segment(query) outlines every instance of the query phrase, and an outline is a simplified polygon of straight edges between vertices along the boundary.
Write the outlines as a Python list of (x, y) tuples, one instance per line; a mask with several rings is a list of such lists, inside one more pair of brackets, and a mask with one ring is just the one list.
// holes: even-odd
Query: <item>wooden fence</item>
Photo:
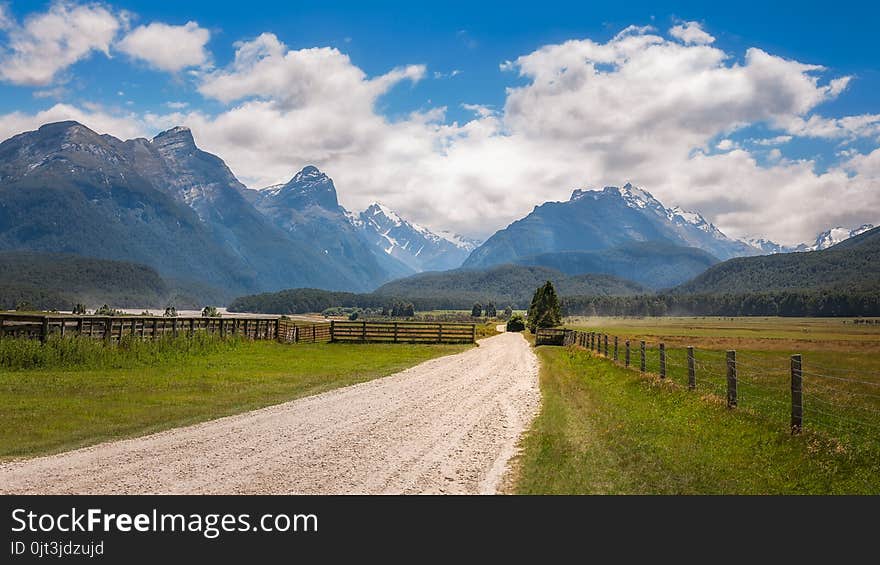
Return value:
[(18, 337), (38, 339), (44, 342), (51, 336), (79, 336), (116, 343), (125, 336), (152, 340), (167, 336), (191, 335), (197, 332), (213, 333), (222, 336), (239, 336), (254, 340), (275, 340), (289, 343), (330, 341), (329, 323), (312, 323), (265, 317), (235, 317), (223, 318), (189, 317), (127, 316), (92, 316), (13, 314), (1, 313), (0, 318), (0, 337)]
[(474, 343), (476, 336), (476, 326), (471, 324), (405, 322), (337, 321), (316, 323), (279, 318), (249, 317), (208, 318), (202, 317), (106, 316), (41, 315), (37, 314), (14, 314), (0, 313), (0, 337), (21, 337), (46, 341), (52, 336), (79, 336), (115, 343), (127, 336), (142, 339), (158, 339), (164, 336), (193, 335), (197, 332), (205, 332), (226, 336), (240, 336), (255, 340), (273, 340), (285, 343), (356, 342), (414, 343)]
[(350, 321), (332, 321), (330, 330), (333, 342), (414, 343), (474, 343), (476, 338), (476, 325), (471, 323), (396, 322)]
[(535, 341), (536, 345), (563, 345), (566, 337), (566, 330), (553, 328), (539, 328), (535, 336)]

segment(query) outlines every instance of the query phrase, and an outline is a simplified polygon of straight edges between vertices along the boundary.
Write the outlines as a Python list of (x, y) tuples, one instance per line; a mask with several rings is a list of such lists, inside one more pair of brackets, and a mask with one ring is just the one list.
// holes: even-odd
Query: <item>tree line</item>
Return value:
[(669, 294), (626, 296), (570, 296), (562, 298), (562, 308), (564, 315), (605, 316), (663, 316), (667, 315), (684, 316), (690, 315), (707, 316), (776, 316), (793, 317), (880, 316), (880, 293), (853, 293), (829, 291), (779, 291), (779, 292), (728, 294), (697, 294), (693, 295)]

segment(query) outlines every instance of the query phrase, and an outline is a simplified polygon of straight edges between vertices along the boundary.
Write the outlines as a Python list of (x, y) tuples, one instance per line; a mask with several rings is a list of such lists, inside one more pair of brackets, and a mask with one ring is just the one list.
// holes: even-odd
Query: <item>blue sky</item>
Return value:
[[(305, 164), (316, 163), (336, 179), (342, 202), (354, 209), (380, 199), (425, 224), (483, 237), (545, 200), (565, 198), (572, 188), (634, 181), (671, 204), (697, 208), (733, 236), (767, 235), (784, 242), (797, 242), (830, 225), (880, 221), (878, 127), (880, 76), (874, 28), (880, 14), (878, 3), (761, 2), (719, 3), (691, 2), (544, 3), (278, 2), (31, 2), (7, 1), (0, 22), (0, 71), (18, 61), (0, 84), (0, 132), (4, 136), (66, 114), (113, 135), (152, 135), (181, 121), (192, 128), (198, 144), (222, 156), (243, 181), (255, 187), (283, 180)], [(93, 16), (102, 9), (119, 26), (75, 56), (60, 50), (50, 58), (71, 58), (60, 66), (25, 51), (39, 42), (28, 34), (28, 22), (53, 11), (69, 15), (81, 7)], [(713, 70), (732, 71), (712, 81), (726, 103), (711, 103), (680, 93), (665, 106), (639, 117), (645, 122), (614, 128), (631, 113), (610, 121), (603, 119), (622, 108), (600, 96), (605, 91), (629, 92), (629, 72), (649, 67), (659, 82), (670, 81), (650, 99), (631, 100), (637, 111), (692, 79)], [(152, 57), (151, 43), (161, 30), (138, 43), (125, 40), (137, 30), (156, 23), (186, 30), (207, 40), (191, 48), (192, 65)], [(274, 55), (278, 70), (259, 74), (231, 65), (243, 41)], [(571, 55), (587, 61), (592, 72), (608, 71), (608, 84), (587, 85), (569, 68)], [(284, 52), (308, 59), (312, 48), (326, 48), (329, 59), (284, 67)], [(262, 118), (273, 127), (259, 143), (284, 150), (257, 149), (242, 123), (260, 128)], [(798, 198), (805, 202), (799, 219), (767, 223)], [(670, 49), (656, 58), (636, 37), (654, 37)], [(686, 39), (671, 32), (690, 23), (709, 39)], [(599, 63), (594, 46), (620, 48), (612, 63)], [(680, 111), (681, 116), (663, 130), (651, 126)], [(753, 49), (773, 59), (765, 65), (747, 55)], [(286, 99), (286, 92), (314, 84), (316, 89)], [(559, 92), (566, 71), (574, 91)], [(841, 77), (849, 77), (843, 88), (825, 88)], [(649, 94), (643, 75), (631, 84)], [(282, 74), (291, 85), (268, 84)], [(769, 198), (767, 183), (778, 184), (778, 193)], [(351, 98), (329, 96), (351, 87)], [(42, 74), (29, 73), (43, 63), (50, 68)], [(262, 34), (273, 34), (271, 42), (254, 42)], [(749, 70), (749, 77), (733, 76), (740, 67)], [(389, 75), (396, 69), (409, 69), (399, 77)], [(386, 76), (386, 86), (369, 82)], [(729, 111), (727, 121), (711, 118)], [(50, 27), (38, 33), (65, 33)], [(558, 78), (545, 81), (545, 69)], [(668, 137), (682, 142), (671, 149)], [(803, 70), (799, 64), (825, 67)]]

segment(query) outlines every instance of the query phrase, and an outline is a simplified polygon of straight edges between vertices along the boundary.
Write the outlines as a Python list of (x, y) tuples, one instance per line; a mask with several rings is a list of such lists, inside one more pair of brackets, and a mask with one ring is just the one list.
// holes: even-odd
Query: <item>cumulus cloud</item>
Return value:
[(210, 59), (206, 46), (210, 38), (210, 31), (201, 27), (194, 20), (178, 26), (157, 22), (135, 28), (118, 42), (117, 48), (131, 57), (145, 61), (151, 66), (162, 71), (176, 72), (186, 68), (205, 65)]
[(700, 23), (693, 21), (689, 21), (672, 27), (669, 31), (670, 35), (680, 40), (686, 44), (703, 45), (710, 44), (715, 41), (715, 37), (704, 31)]
[(259, 99), (271, 101), (273, 107), (286, 111), (302, 108), (332, 108), (338, 111), (370, 111), (377, 98), (397, 83), (406, 80), (417, 81), (424, 77), (426, 68), (422, 65), (411, 65), (394, 69), (370, 80), (361, 69), (351, 63), (349, 57), (335, 48), (325, 47), (291, 50), (273, 34), (265, 33), (254, 39), (237, 43), (234, 62), (228, 68), (219, 70), (207, 76), (199, 89), (203, 95), (228, 103), (245, 99)]
[[(815, 108), (843, 93), (848, 77), (827, 78), (823, 67), (782, 58), (753, 47), (742, 59), (705, 42), (667, 39), (648, 28), (628, 27), (606, 43), (583, 39), (548, 45), (503, 64), (503, 68), (520, 76), (519, 86), (508, 89), (504, 108), (494, 109), (478, 104), (462, 106), (475, 115), (465, 123), (447, 122), (444, 108), (430, 108), (391, 120), (378, 110), (380, 98), (397, 85), (422, 79), (427, 71), (422, 64), (405, 65), (371, 77), (337, 49), (321, 47), (292, 50), (271, 33), (237, 44), (234, 62), (201, 76), (200, 93), (228, 106), (215, 115), (180, 107), (169, 113), (134, 116), (56, 106), (52, 115), (79, 112), (88, 125), (125, 137), (183, 124), (191, 127), (200, 146), (221, 156), (245, 183), (257, 187), (284, 181), (305, 164), (314, 163), (334, 177), (344, 205), (358, 210), (377, 198), (429, 227), (485, 237), (545, 201), (567, 198), (572, 188), (593, 188), (632, 180), (667, 203), (700, 210), (730, 235), (760, 234), (787, 244), (806, 240), (828, 226), (876, 222), (880, 212), (880, 153), (847, 155), (846, 164), (818, 172), (813, 161), (786, 159), (781, 151), (770, 154), (766, 147), (828, 128), (866, 137), (876, 125), (876, 116), (818, 117)], [(770, 130), (766, 142), (754, 142), (763, 159), (729, 139), (740, 129), (756, 124)], [(0, 130), (45, 121), (45, 117), (0, 118)]]
[(110, 45), (121, 26), (120, 20), (104, 6), (97, 4), (78, 5), (60, 0), (52, 4), (48, 11), (31, 15), (21, 24), (12, 21), (4, 12), (0, 12), (0, 20), (8, 36), (7, 45), (0, 50), (0, 76), (3, 80), (17, 85), (42, 86), (50, 84), (60, 72), (97, 51), (109, 55)]
[(806, 118), (799, 116), (792, 116), (777, 120), (779, 126), (795, 136), (832, 139), (854, 139), (860, 137), (872, 137), (880, 135), (880, 114), (867, 114), (840, 118), (827, 118), (817, 115), (812, 115)]

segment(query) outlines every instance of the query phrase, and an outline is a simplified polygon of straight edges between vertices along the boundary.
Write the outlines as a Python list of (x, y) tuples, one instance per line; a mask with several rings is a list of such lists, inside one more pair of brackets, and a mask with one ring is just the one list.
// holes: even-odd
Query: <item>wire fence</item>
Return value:
[[(786, 424), (795, 435), (805, 430), (815, 431), (843, 443), (862, 443), (876, 447), (880, 441), (880, 376), (854, 368), (824, 366), (811, 361), (809, 357), (797, 354), (783, 356), (777, 352), (723, 351), (690, 347), (669, 347), (661, 340), (649, 341), (605, 334), (595, 331), (566, 330), (562, 345), (584, 348), (599, 356), (626, 367), (667, 380), (701, 394), (716, 397), (729, 406)], [(613, 346), (616, 339), (618, 345), (616, 357)], [(606, 352), (606, 338), (610, 345)]]

